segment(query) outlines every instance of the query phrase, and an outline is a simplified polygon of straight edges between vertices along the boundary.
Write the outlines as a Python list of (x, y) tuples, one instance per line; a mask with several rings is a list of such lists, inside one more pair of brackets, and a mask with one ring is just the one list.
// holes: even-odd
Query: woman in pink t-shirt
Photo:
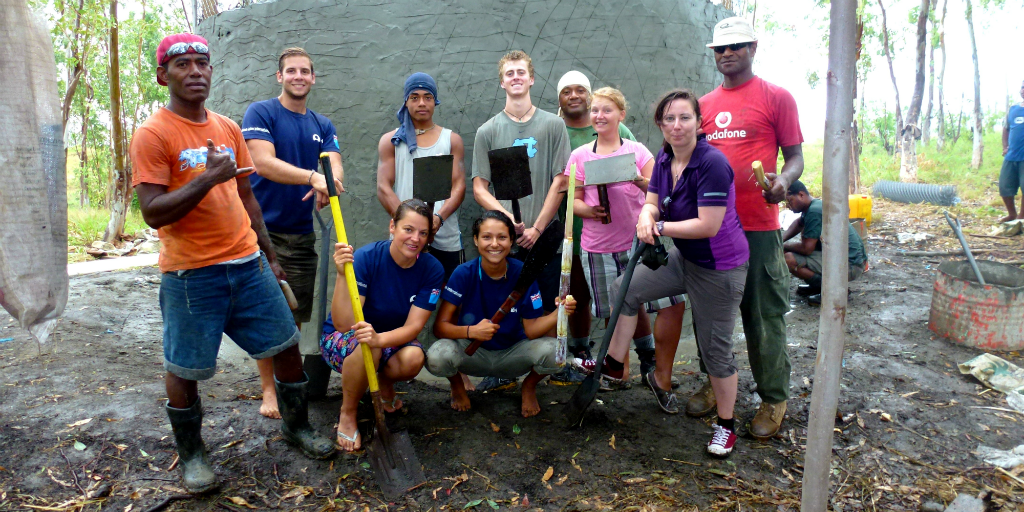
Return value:
[[(591, 310), (594, 317), (605, 318), (606, 325), (611, 313), (611, 285), (623, 271), (632, 251), (636, 223), (645, 200), (647, 188), (654, 164), (653, 155), (644, 145), (635, 141), (622, 139), (619, 135), (619, 125), (626, 117), (627, 103), (621, 92), (613, 88), (605, 87), (593, 92), (590, 115), (593, 127), (597, 134), (596, 142), (578, 147), (570, 157), (565, 173), (570, 176), (572, 165), (576, 166), (576, 183), (574, 214), (583, 219), (583, 230), (580, 242), (586, 280), (592, 297)], [(628, 154), (634, 155), (638, 175), (634, 181), (606, 185), (610, 214), (599, 203), (597, 186), (585, 186), (587, 162)], [(654, 368), (654, 340), (646, 313), (683, 303), (683, 296), (672, 296), (647, 304), (647, 312), (641, 311), (633, 338), (643, 375)], [(614, 362), (603, 369), (602, 388), (628, 387), (628, 360), (623, 363)], [(601, 221), (610, 216), (611, 222), (606, 224)]]

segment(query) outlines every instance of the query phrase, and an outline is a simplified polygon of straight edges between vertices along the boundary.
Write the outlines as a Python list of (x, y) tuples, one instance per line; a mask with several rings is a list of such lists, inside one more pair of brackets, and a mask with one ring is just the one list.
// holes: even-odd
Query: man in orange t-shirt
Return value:
[(239, 127), (230, 119), (205, 109), (212, 73), (207, 40), (188, 33), (165, 37), (156, 51), (158, 84), (169, 86), (169, 104), (152, 115), (133, 135), (130, 151), (133, 167), (133, 182), (145, 222), (157, 230), (162, 244), (159, 263), (162, 274), (160, 293), (167, 395), (166, 409), (175, 436), (184, 486), (190, 493), (206, 493), (219, 487), (201, 438), (202, 408), (196, 381), (212, 378), (216, 371), (216, 359), (223, 333), (256, 359), (273, 357), (284, 438), (313, 458), (327, 458), (334, 454), (333, 442), (314, 431), (307, 420), (306, 381), (297, 344), (299, 335), (275, 275), (279, 273), (260, 210), (247, 178), (254, 168)]
[[(762, 404), (750, 424), (749, 432), (757, 439), (764, 440), (776, 435), (784, 418), (789, 392), (791, 366), (787, 353), (785, 314), (789, 311), (789, 275), (782, 248), (778, 203), (782, 201), (790, 184), (801, 176), (803, 168), (802, 139), (796, 103), (789, 92), (754, 75), (752, 63), (758, 44), (751, 25), (741, 17), (723, 19), (715, 26), (712, 43), (706, 46), (713, 49), (717, 68), (725, 77), (721, 85), (700, 99), (702, 127), (709, 143), (724, 153), (735, 173), (736, 209), (750, 248), (749, 268), (740, 309), (752, 372)], [(714, 410), (715, 400), (709, 384), (692, 396), (687, 405), (687, 413), (694, 416), (702, 415)], [(753, 177), (752, 161), (762, 161), (769, 187), (765, 192)], [(785, 164), (776, 173), (777, 159), (781, 148)]]

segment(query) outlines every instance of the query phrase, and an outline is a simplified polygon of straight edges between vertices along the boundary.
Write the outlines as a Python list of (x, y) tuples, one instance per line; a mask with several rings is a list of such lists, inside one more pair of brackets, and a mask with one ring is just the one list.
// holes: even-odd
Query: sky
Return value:
[[(826, 88), (823, 80), (813, 89), (808, 83), (807, 74), (815, 72), (823, 79), (828, 69), (827, 46), (821, 39), (827, 30), (825, 8), (816, 8), (814, 0), (760, 0), (755, 24), (759, 42), (754, 68), (756, 74), (789, 90), (797, 100), (804, 136), (807, 143), (823, 139), (825, 116)], [(1012, 47), (1017, 41), (1015, 35), (1021, 33), (1024, 8), (1022, 0), (1006, 0), (1004, 8), (989, 7), (986, 11), (974, 0), (974, 26), (979, 55), (982, 105), (986, 111), (1005, 111), (1007, 93), (1019, 102), (1018, 90), (1024, 78), (1024, 55)], [(950, 0), (946, 20), (947, 71), (944, 90), (947, 112), (960, 112), (962, 94), (964, 111), (969, 114), (973, 108), (973, 66), (963, 0)], [(893, 64), (904, 114), (908, 108), (914, 87), (916, 26), (908, 20), (910, 9), (920, 5), (920, 0), (884, 0), (889, 31), (903, 31), (902, 42), (898, 44)], [(871, 55), (873, 68), (868, 73), (863, 93), (868, 109), (886, 107), (893, 110), (895, 95), (884, 55)], [(936, 75), (941, 69), (940, 55), (936, 51)], [(869, 0), (873, 11), (879, 13), (877, 0)], [(772, 30), (764, 29), (769, 24), (777, 27)], [(870, 51), (881, 50), (879, 44)]]

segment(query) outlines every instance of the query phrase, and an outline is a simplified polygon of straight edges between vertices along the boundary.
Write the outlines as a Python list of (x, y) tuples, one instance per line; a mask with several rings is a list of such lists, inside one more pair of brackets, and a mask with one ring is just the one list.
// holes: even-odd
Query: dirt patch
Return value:
[[(561, 407), (575, 388), (541, 384), (537, 393), (544, 411), (533, 419), (520, 418), (517, 392), (472, 394), (473, 411), (461, 414), (449, 409), (447, 390), (421, 381), (400, 387), (407, 411), (391, 416), (392, 427), (408, 428), (429, 481), (396, 503), (383, 503), (364, 457), (341, 457), (322, 462), (308, 460), (280, 440), (277, 422), (260, 417), (255, 365), (222, 361), (217, 376), (200, 386), (206, 410), (203, 433), (224, 489), (211, 497), (173, 501), (166, 510), (244, 510), (246, 502), (257, 509), (308, 510), (472, 510), (511, 509), (564, 510), (797, 510), (819, 313), (794, 295), (794, 309), (788, 316), (793, 395), (783, 432), (768, 443), (742, 438), (728, 461), (709, 459), (702, 451), (711, 434), (710, 420), (664, 415), (638, 381), (630, 390), (599, 395), (580, 430), (564, 431)], [(990, 490), (999, 510), (1024, 509), (1024, 488), (973, 455), (979, 444), (1008, 449), (1024, 441), (1024, 416), (980, 407), (1005, 407), (1005, 397), (958, 373), (955, 365), (980, 353), (936, 337), (926, 328), (935, 268), (945, 257), (903, 257), (895, 234), (911, 230), (935, 235), (914, 250), (953, 248), (947, 225), (928, 208), (879, 205), (867, 240), (872, 270), (851, 285), (842, 390), (833, 446), (833, 510), (918, 510), (924, 501), (950, 502), (957, 494)], [(164, 395), (157, 270), (142, 270), (73, 277), (67, 313), (42, 352), (5, 314), (0, 324), (0, 352), (0, 510), (94, 510), (143, 511), (180, 493), (177, 471), (167, 471), (174, 458), (173, 440), (162, 403)], [(740, 332), (736, 334), (741, 370), (738, 417), (749, 420), (758, 406)], [(331, 430), (340, 404), (339, 380), (334, 378), (331, 399), (311, 404), (311, 422), (325, 433)], [(683, 398), (699, 387), (696, 360), (678, 362), (675, 371)], [(983, 239), (1019, 249), (1019, 240)], [(1000, 355), (1023, 366), (1019, 353)]]

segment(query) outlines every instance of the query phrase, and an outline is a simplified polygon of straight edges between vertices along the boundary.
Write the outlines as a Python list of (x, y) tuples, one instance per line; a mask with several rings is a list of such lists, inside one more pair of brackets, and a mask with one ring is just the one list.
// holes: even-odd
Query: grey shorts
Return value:
[[(748, 268), (747, 263), (730, 270), (712, 270), (701, 267), (683, 258), (677, 248), (673, 247), (669, 250), (669, 263), (655, 271), (638, 263), (630, 283), (622, 309), (622, 315), (635, 316), (643, 303), (675, 295), (686, 293), (692, 309), (694, 328), (701, 355), (709, 375), (718, 378), (725, 378), (735, 374), (737, 370), (732, 349), (732, 338), (739, 306), (742, 299)], [(623, 277), (619, 277), (612, 286), (612, 296), (617, 296)]]
[(298, 308), (291, 312), (296, 323), (308, 322), (311, 317), (315, 281), (318, 263), (318, 256), (316, 250), (316, 233), (300, 234), (291, 234), (269, 233), (278, 262), (284, 271), (288, 282), (297, 300)]
[[(611, 317), (612, 300), (613, 296), (610, 292), (614, 280), (623, 273), (632, 251), (624, 251), (616, 253), (592, 253), (581, 248), (581, 258), (584, 263), (584, 273), (591, 297), (591, 314), (596, 318), (607, 318)], [(651, 313), (684, 302), (686, 296), (679, 294), (646, 303), (646, 312)]]
[(999, 179), (999, 193), (1001, 197), (1014, 197), (1024, 184), (1024, 161), (1016, 161), (1004, 160), (1001, 169)]
[[(798, 267), (806, 268), (820, 276), (823, 268), (822, 257), (822, 251), (814, 251), (811, 255), (806, 256), (796, 253), (791, 253), (796, 261)], [(853, 281), (860, 277), (864, 271), (863, 265), (857, 265), (849, 262), (848, 267), (848, 281)]]
[(460, 372), (469, 376), (482, 377), (495, 377), (507, 379), (516, 379), (532, 370), (541, 375), (550, 375), (558, 372), (561, 368), (555, 361), (557, 341), (554, 337), (543, 337), (532, 340), (525, 339), (503, 350), (489, 350), (481, 348), (471, 356), (465, 355), (465, 350), (471, 342), (465, 339), (456, 340), (440, 339), (433, 343), (427, 352), (426, 368), (432, 374), (439, 377), (449, 378)]

